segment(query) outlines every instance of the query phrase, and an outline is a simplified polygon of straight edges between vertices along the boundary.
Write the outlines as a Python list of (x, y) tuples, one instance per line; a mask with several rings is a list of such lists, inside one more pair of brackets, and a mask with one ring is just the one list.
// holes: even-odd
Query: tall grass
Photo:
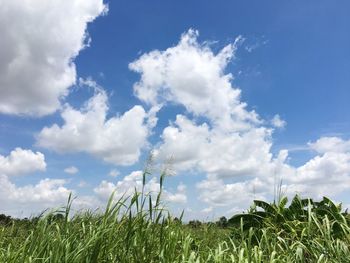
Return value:
[[(118, 200), (112, 195), (103, 214), (98, 214), (86, 212), (70, 216), (72, 200), (70, 197), (65, 209), (49, 213), (36, 221), (16, 222), (6, 225), (0, 226), (0, 262), (141, 262), (350, 262), (349, 246), (350, 242), (350, 231), (347, 215), (341, 214), (337, 209), (337, 215), (333, 217), (328, 213), (320, 214), (320, 210), (316, 211), (309, 200), (305, 209), (298, 211), (300, 217), (295, 217), (282, 209), (286, 203), (286, 199), (282, 198), (279, 204), (265, 204), (265, 217), (257, 210), (252, 210), (244, 216), (240, 215), (233, 218), (231, 227), (221, 228), (213, 224), (206, 224), (193, 228), (172, 217), (161, 205), (161, 191), (152, 201), (152, 195), (143, 191), (128, 197), (124, 197)], [(162, 185), (164, 173), (160, 179)], [(250, 222), (249, 217), (256, 218)], [(257, 215), (261, 218), (256, 221)], [(143, 179), (145, 183), (146, 172)]]

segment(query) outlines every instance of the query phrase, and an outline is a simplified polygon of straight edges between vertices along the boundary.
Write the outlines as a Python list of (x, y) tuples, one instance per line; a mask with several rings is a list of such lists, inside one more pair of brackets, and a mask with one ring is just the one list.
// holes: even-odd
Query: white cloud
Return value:
[(38, 116), (46, 115), (55, 112), (60, 106), (60, 99), (67, 95), (69, 87), (75, 83), (76, 73), (74, 59), (83, 48), (87, 46), (90, 39), (86, 30), (87, 24), (103, 13), (107, 11), (107, 6), (103, 4), (103, 0), (55, 0), (49, 1), (43, 0), (29, 1), (11, 0), (0, 3), (0, 27), (1, 37), (0, 60), (0, 113), (15, 114), (24, 114)]
[(166, 191), (163, 193), (163, 197), (165, 201), (173, 203), (181, 203), (183, 204), (187, 202), (187, 197), (186, 192), (187, 186), (182, 183), (180, 183), (177, 187), (175, 194), (168, 191)]
[(271, 130), (263, 127), (253, 127), (249, 130), (244, 132), (226, 132), (216, 128), (211, 128), (205, 123), (198, 125), (183, 115), (177, 115), (176, 121), (171, 125), (165, 128), (162, 135), (163, 142), (155, 152), (156, 156), (162, 156), (166, 158), (172, 157), (174, 163), (174, 167), (179, 170), (185, 170), (193, 168), (206, 173), (212, 174), (216, 174), (223, 177), (242, 176), (254, 176), (269, 173), (275, 168), (275, 161), (270, 151), (272, 143), (270, 140)]
[[(92, 79), (81, 80), (81, 84), (95, 88), (95, 95), (80, 109), (75, 109), (68, 105), (64, 106), (61, 113), (63, 124), (44, 128), (37, 137), (37, 145), (62, 153), (85, 152), (103, 160), (118, 165), (130, 165), (136, 162), (147, 143), (147, 138), (157, 123), (157, 114), (160, 108), (172, 103), (183, 105), (188, 112), (180, 114), (162, 131), (161, 140), (156, 146), (155, 155), (159, 158), (165, 160), (170, 157), (176, 171), (192, 170), (207, 175), (206, 179), (198, 183), (199, 199), (210, 206), (198, 213), (210, 213), (219, 207), (228, 211), (237, 211), (248, 207), (253, 198), (270, 199), (279, 178), (283, 179), (283, 190), (289, 195), (300, 193), (307, 196), (318, 197), (322, 195), (335, 196), (350, 187), (350, 142), (336, 137), (324, 137), (307, 145), (314, 151), (316, 156), (297, 167), (289, 164), (288, 151), (282, 150), (277, 154), (272, 153), (273, 140), (272, 136), (274, 129), (268, 126), (272, 124), (275, 128), (283, 128), (287, 123), (277, 115), (268, 122), (261, 120), (258, 114), (247, 109), (246, 103), (242, 102), (240, 96), (241, 90), (232, 85), (233, 76), (225, 73), (226, 66), (233, 57), (239, 39), (216, 54), (211, 49), (208, 44), (201, 44), (197, 42), (198, 32), (191, 30), (183, 36), (177, 45), (164, 51), (155, 50), (142, 56), (129, 65), (131, 69), (141, 74), (141, 79), (134, 87), (135, 94), (143, 101), (152, 106), (148, 113), (140, 106), (135, 106), (124, 114), (107, 118), (108, 108), (108, 96)], [(60, 201), (70, 190), (64, 186), (65, 180), (48, 179), (42, 180), (38, 184), (18, 187), (11, 183), (8, 176), (27, 173), (38, 170), (45, 170), (46, 165), (43, 154), (17, 149), (7, 157), (0, 156), (0, 189), (12, 190), (12, 195), (5, 191), (0, 197), (4, 201), (22, 204), (28, 193), (32, 195), (28, 200), (35, 205), (41, 203), (51, 205)], [(117, 197), (133, 194), (134, 190), (141, 191), (142, 185), (142, 171), (136, 171), (115, 182), (103, 181), (93, 190), (99, 198), (85, 197), (79, 204), (99, 204), (107, 199), (114, 190)], [(180, 184), (175, 191), (163, 190), (163, 200), (172, 203), (187, 203), (186, 186)], [(156, 177), (147, 178), (145, 191), (157, 194), (160, 186)], [(113, 168), (108, 175), (114, 177), (120, 174)], [(29, 165), (21, 165), (28, 161)], [(84, 187), (85, 182), (78, 185)]]
[(118, 170), (114, 169), (110, 170), (110, 171), (108, 175), (112, 177), (116, 177), (120, 175), (120, 172)]
[(308, 196), (319, 198), (323, 196), (328, 196), (333, 197), (342, 192), (350, 188), (350, 151), (345, 153), (327, 152), (321, 155), (318, 155), (307, 162), (303, 165), (295, 169), (294, 174), (290, 174), (287, 179), (287, 183), (285, 186), (287, 192), (291, 194), (297, 193)]
[(334, 152), (350, 152), (350, 140), (344, 140), (338, 137), (322, 137), (313, 143), (308, 143), (309, 147), (319, 153)]
[(66, 200), (70, 192), (64, 185), (67, 181), (60, 179), (48, 179), (48, 178), (41, 180), (38, 184), (34, 185), (27, 185), (22, 187), (18, 187), (9, 181), (6, 176), (0, 177), (1, 183), (0, 182), (1, 192), (1, 198), (20, 203), (28, 204), (33, 202), (36, 203), (41, 203), (43, 202), (47, 204), (54, 203), (58, 201)]
[[(158, 144), (155, 153), (158, 158), (163, 159), (171, 158), (176, 171), (191, 170), (207, 174), (207, 179), (197, 184), (201, 200), (212, 206), (232, 206), (237, 210), (242, 203), (245, 208), (254, 197), (264, 199), (271, 198), (279, 178), (283, 179), (285, 189), (290, 193), (300, 192), (306, 195), (318, 196), (322, 193), (331, 196), (349, 188), (350, 162), (349, 156), (350, 142), (335, 138), (322, 138), (315, 143), (310, 143), (309, 147), (320, 154), (299, 167), (288, 165), (288, 151), (282, 149), (276, 156), (272, 152), (272, 137), (273, 129), (262, 125), (267, 121), (262, 121), (256, 112), (247, 110), (246, 103), (242, 102), (240, 96), (241, 90), (230, 84), (234, 76), (225, 73), (226, 66), (233, 57), (239, 40), (225, 47), (215, 55), (208, 44), (201, 44), (197, 41), (198, 31), (190, 30), (183, 34), (178, 44), (163, 51), (155, 50), (143, 55), (128, 66), (133, 70), (141, 74), (140, 81), (134, 85), (134, 93), (143, 101), (151, 105), (165, 106), (167, 102), (183, 105), (189, 114), (180, 114), (163, 131), (161, 137), (162, 141)], [(287, 124), (278, 114), (269, 123), (276, 128), (283, 128)]]
[(338, 138), (336, 142), (342, 141), (343, 143), (338, 144), (333, 148), (328, 147), (331, 144), (324, 144), (327, 139), (321, 138), (320, 140), (309, 144), (315, 146), (318, 151), (325, 145), (329, 151), (315, 156), (299, 167), (295, 167), (286, 163), (287, 157), (287, 151), (282, 151), (277, 159), (273, 172), (268, 173), (263, 176), (256, 176), (253, 180), (244, 176), (242, 181), (234, 183), (228, 183), (216, 176), (210, 176), (205, 180), (196, 185), (200, 191), (200, 199), (213, 206), (234, 206), (242, 209), (248, 207), (249, 203), (255, 198), (266, 200), (272, 200), (274, 190), (282, 179), (282, 193), (290, 197), (297, 194), (307, 197), (319, 199), (323, 196), (334, 197), (350, 188), (350, 150), (344, 151), (347, 146), (347, 142)]
[(250, 122), (255, 123), (259, 122), (258, 117), (254, 111), (249, 111), (245, 110), (246, 104), (240, 101), (240, 90), (232, 87), (231, 80), (233, 75), (229, 74), (225, 74), (225, 68), (234, 55), (237, 45), (242, 41), (240, 37), (236, 39), (235, 43), (227, 45), (219, 53), (214, 54), (208, 45), (197, 43), (198, 32), (190, 29), (187, 33), (183, 34), (179, 44), (164, 51), (155, 50), (149, 53), (142, 55), (140, 58), (129, 65), (130, 69), (141, 74), (141, 80), (134, 85), (135, 94), (142, 100), (152, 105), (161, 104), (168, 101), (174, 102), (183, 105), (190, 112), (198, 116), (204, 116), (210, 119), (212, 123), (223, 128), (228, 128), (243, 129), (249, 127)]
[(323, 196), (336, 197), (336, 195), (350, 188), (350, 152), (349, 141), (343, 140), (337, 137), (322, 137), (315, 142), (308, 143), (309, 147), (318, 154), (299, 167), (295, 167), (290, 165), (284, 164), (284, 169), (281, 175), (283, 178), (283, 188), (287, 195), (293, 195), (298, 193), (304, 196), (319, 198)]
[(44, 171), (46, 167), (45, 159), (43, 154), (39, 152), (34, 153), (30, 150), (24, 150), (20, 148), (16, 148), (6, 157), (0, 155), (0, 200), (2, 212), (17, 216), (27, 216), (34, 212), (38, 213), (47, 208), (53, 208), (53, 206), (62, 205), (66, 202), (70, 190), (64, 187), (65, 180), (47, 178), (34, 185), (27, 185), (19, 187), (10, 181), (11, 176), (28, 174), (37, 171)]
[(251, 42), (247, 44), (245, 46), (245, 50), (250, 53), (257, 49), (258, 48), (267, 44), (268, 42), (268, 41), (263, 35), (261, 38), (255, 39), (246, 39), (249, 40), (245, 42)]
[[(137, 60), (130, 64), (131, 69), (141, 74), (141, 80), (134, 85), (135, 94), (142, 100), (152, 105), (163, 105), (167, 102), (177, 103), (182, 105), (196, 117), (191, 120), (188, 116), (177, 115), (176, 120), (163, 130), (162, 137), (162, 142), (155, 152), (158, 157), (165, 159), (171, 157), (174, 162), (175, 168), (182, 170), (193, 169), (210, 174), (226, 177), (247, 175), (254, 176), (270, 172), (275, 166), (273, 156), (270, 151), (272, 143), (271, 139), (272, 129), (260, 126), (263, 122), (255, 112), (246, 109), (246, 103), (242, 102), (240, 98), (241, 90), (234, 87), (231, 82), (233, 75), (225, 73), (226, 66), (233, 57), (236, 49), (242, 38), (238, 37), (234, 43), (228, 45), (215, 54), (208, 44), (200, 44), (197, 40), (198, 32), (190, 29), (187, 33), (183, 34), (179, 43), (175, 46), (163, 51), (156, 50), (143, 55)], [(200, 122), (196, 120), (202, 118)]]
[(208, 214), (213, 212), (213, 207), (211, 206), (206, 208), (205, 208), (200, 211), (203, 213)]
[(13, 176), (27, 174), (36, 171), (45, 171), (46, 167), (45, 158), (43, 154), (39, 152), (34, 153), (30, 150), (26, 150), (19, 148), (14, 149), (8, 156), (4, 156), (0, 155), (0, 175)]
[[(0, 194), (1, 212), (15, 217), (28, 217), (34, 215), (34, 216), (38, 215), (44, 211), (48, 211), (58, 209), (66, 205), (70, 194), (75, 198), (78, 194), (72, 189), (70, 189), (65, 186), (68, 182), (67, 180), (46, 178), (39, 181), (38, 183), (25, 185), (20, 187), (9, 181), (8, 177), (4, 175), (0, 175)], [(95, 196), (79, 196), (74, 199), (71, 214), (79, 210), (89, 208), (94, 210), (104, 206)]]
[(120, 165), (129, 165), (135, 163), (138, 159), (141, 153), (141, 149), (146, 145), (149, 132), (148, 124), (145, 122), (147, 115), (144, 109), (140, 106), (135, 106), (120, 116), (115, 116), (107, 119), (108, 106), (107, 103), (108, 98), (104, 90), (98, 89), (93, 97), (79, 110), (74, 109), (68, 105), (65, 106), (61, 114), (64, 123), (61, 127), (56, 124), (50, 127), (46, 127), (41, 131), (37, 137), (37, 142), (39, 146), (61, 153), (86, 152), (107, 162)]
[(257, 178), (250, 180), (241, 182), (231, 183), (224, 183), (223, 179), (218, 179), (215, 177), (210, 177), (209, 175), (208, 179), (198, 183), (197, 187), (200, 191), (199, 199), (213, 206), (238, 206), (246, 208), (249, 207), (251, 201), (256, 198), (259, 199), (264, 199), (264, 195), (268, 190), (268, 185), (264, 182)]
[(285, 120), (281, 119), (281, 117), (277, 114), (272, 118), (271, 123), (272, 125), (277, 128), (284, 128), (286, 125), (287, 124)]
[[(197, 43), (198, 32), (190, 29), (187, 33), (183, 34), (179, 43), (175, 46), (163, 51), (156, 50), (142, 56), (130, 65), (131, 69), (141, 74), (141, 79), (134, 87), (135, 94), (142, 100), (152, 105), (164, 105), (168, 102), (179, 104), (184, 106), (192, 118), (181, 114), (177, 115), (176, 120), (163, 130), (161, 137), (162, 141), (154, 152), (156, 156), (164, 160), (168, 158), (172, 159), (174, 167), (177, 171), (193, 169), (198, 172), (207, 174), (208, 178), (198, 184), (201, 200), (213, 206), (234, 204), (234, 205), (251, 200), (256, 184), (266, 185), (265, 181), (267, 176), (287, 168), (284, 164), (287, 154), (282, 150), (276, 157), (271, 153), (273, 129), (262, 126), (263, 122), (255, 112), (248, 110), (245, 103), (241, 101), (241, 90), (232, 86), (233, 75), (224, 73), (227, 65), (234, 56), (235, 51), (242, 38), (237, 38), (235, 43), (228, 45), (216, 54), (211, 49), (210, 45)], [(237, 183), (228, 183), (224, 181), (233, 178), (243, 178), (247, 181)], [(275, 120), (277, 125), (281, 127), (286, 124), (276, 115)], [(255, 195), (263, 197), (260, 191)], [(238, 201), (232, 203), (232, 198)], [(247, 195), (247, 188), (251, 189)]]
[[(115, 198), (118, 199), (123, 196), (128, 197), (134, 194), (136, 189), (137, 193), (142, 191), (143, 183), (143, 171), (134, 171), (120, 180), (115, 183), (110, 182), (103, 180), (93, 191), (103, 200), (107, 200), (115, 190)], [(162, 198), (165, 202), (178, 203), (185, 203), (187, 200), (186, 193), (186, 189), (185, 185), (181, 184), (177, 187), (177, 191), (174, 193), (164, 190), (162, 194)], [(153, 177), (147, 181), (144, 187), (144, 193), (151, 194), (155, 196), (159, 193), (160, 185), (156, 177)]]
[(75, 174), (79, 172), (79, 169), (78, 168), (74, 166), (71, 166), (64, 169), (65, 174), (66, 173), (71, 174)]

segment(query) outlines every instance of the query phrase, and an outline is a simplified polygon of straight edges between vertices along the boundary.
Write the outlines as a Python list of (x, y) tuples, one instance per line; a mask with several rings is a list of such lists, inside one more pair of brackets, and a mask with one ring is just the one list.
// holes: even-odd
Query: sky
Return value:
[(154, 196), (159, 190), (159, 173), (166, 171), (163, 195), (163, 203), (175, 216), (184, 211), (186, 219), (214, 220), (223, 215), (229, 217), (248, 208), (254, 198), (272, 201), (276, 198), (276, 188), (281, 184), (281, 192), (290, 198), (296, 194), (317, 199), (327, 196), (350, 207), (350, 60), (349, 1), (234, 1), (162, 0), (142, 1), (64, 0), (40, 1), (0, 0), (0, 212), (17, 217), (32, 216), (46, 209), (64, 205), (70, 192), (75, 196), (74, 210), (102, 208), (113, 191), (116, 198), (142, 188), (142, 171), (149, 168), (145, 190)]

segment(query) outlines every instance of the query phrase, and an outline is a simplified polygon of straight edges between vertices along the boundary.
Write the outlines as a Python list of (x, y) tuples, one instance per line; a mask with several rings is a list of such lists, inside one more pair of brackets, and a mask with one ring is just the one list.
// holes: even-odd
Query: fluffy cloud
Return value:
[(277, 114), (272, 118), (271, 123), (272, 125), (277, 128), (284, 128), (286, 125), (287, 124), (285, 120), (281, 119), (281, 117)]
[(281, 152), (278, 163), (275, 167), (275, 172), (251, 179), (246, 178), (243, 181), (234, 183), (226, 183), (221, 179), (216, 176), (208, 176), (208, 178), (196, 185), (200, 192), (200, 199), (212, 206), (231, 206), (246, 207), (253, 198), (258, 198), (268, 200), (272, 198), (274, 190), (282, 179), (282, 193), (290, 197), (296, 194), (299, 194), (306, 197), (319, 198), (326, 196), (334, 197), (350, 188), (350, 149), (348, 148), (349, 142), (336, 137), (323, 137), (313, 143), (308, 143), (318, 154), (302, 165), (298, 167), (291, 166), (284, 161), (287, 159), (287, 151)]
[(317, 155), (303, 165), (295, 167), (288, 163), (288, 151), (282, 150), (274, 156), (272, 152), (272, 137), (274, 128), (283, 128), (287, 123), (277, 115), (269, 122), (260, 119), (256, 112), (248, 110), (246, 103), (242, 102), (240, 96), (241, 90), (232, 85), (233, 75), (225, 73), (226, 66), (233, 57), (241, 38), (215, 54), (208, 44), (201, 44), (197, 41), (198, 31), (190, 30), (183, 34), (179, 43), (175, 46), (162, 51), (156, 50), (145, 54), (129, 65), (131, 70), (140, 73), (141, 78), (134, 86), (135, 95), (148, 104), (161, 106), (172, 103), (184, 106), (188, 114), (180, 114), (162, 131), (161, 140), (155, 151), (156, 156), (162, 159), (171, 158), (177, 171), (190, 169), (207, 174), (207, 179), (197, 184), (201, 200), (212, 206), (234, 206), (236, 210), (240, 204), (245, 206), (254, 197), (268, 200), (274, 193), (274, 189), (282, 178), (284, 184), (283, 189), (288, 195), (297, 193), (319, 197), (321, 193), (332, 196), (350, 187), (349, 181), (350, 169), (350, 142), (335, 138), (322, 138), (314, 143), (309, 143), (310, 148), (316, 151)]
[[(154, 152), (158, 158), (165, 159), (171, 157), (174, 167), (178, 171), (190, 169), (207, 174), (207, 179), (197, 185), (201, 200), (213, 206), (235, 205), (252, 199), (256, 187), (257, 196), (263, 197), (262, 188), (266, 193), (266, 176), (287, 168), (284, 163), (287, 156), (286, 152), (282, 151), (275, 157), (271, 152), (273, 127), (262, 127), (263, 122), (255, 112), (247, 109), (247, 105), (240, 98), (241, 90), (235, 87), (231, 83), (233, 76), (225, 73), (226, 66), (234, 56), (235, 51), (242, 38), (237, 38), (235, 42), (226, 46), (222, 50), (215, 54), (207, 44), (200, 44), (197, 40), (198, 32), (190, 29), (187, 33), (183, 34), (179, 43), (175, 46), (163, 51), (156, 50), (143, 55), (137, 60), (130, 64), (131, 69), (141, 74), (141, 79), (134, 87), (135, 94), (142, 100), (151, 105), (166, 105), (167, 102), (179, 104), (185, 107), (190, 116), (178, 114), (174, 122), (164, 129), (161, 136), (162, 141)], [(237, 183), (230, 183), (225, 181), (233, 178), (244, 178), (248, 181)], [(277, 116), (274, 123), (280, 127), (285, 123)]]
[[(138, 160), (142, 150), (147, 144), (147, 139), (151, 130), (157, 123), (157, 113), (160, 108), (172, 103), (183, 106), (187, 112), (177, 115), (161, 133), (161, 141), (156, 144), (155, 154), (157, 158), (165, 160), (170, 157), (177, 172), (192, 170), (206, 175), (206, 179), (197, 183), (196, 188), (199, 193), (199, 199), (209, 205), (199, 213), (211, 213), (217, 208), (231, 212), (246, 208), (253, 198), (270, 199), (281, 178), (283, 182), (283, 192), (290, 196), (296, 193), (317, 198), (323, 195), (334, 196), (350, 187), (350, 142), (336, 137), (324, 137), (308, 144), (315, 156), (300, 166), (289, 165), (288, 150), (282, 150), (273, 155), (273, 132), (275, 128), (283, 128), (287, 123), (277, 115), (270, 121), (263, 121), (256, 112), (249, 110), (245, 102), (241, 101), (240, 90), (232, 85), (233, 75), (225, 73), (227, 64), (233, 59), (240, 38), (217, 53), (213, 52), (208, 44), (202, 44), (197, 41), (198, 33), (192, 29), (182, 36), (180, 42), (175, 46), (163, 51), (156, 50), (143, 55), (131, 64), (129, 68), (141, 74), (141, 78), (134, 86), (134, 91), (137, 97), (152, 107), (147, 113), (142, 106), (135, 106), (123, 114), (107, 118), (108, 108), (108, 98), (105, 92), (90, 80), (81, 80), (82, 84), (92, 86), (96, 91), (93, 97), (80, 109), (75, 109), (68, 105), (64, 106), (61, 113), (63, 124), (44, 128), (37, 136), (37, 142), (39, 146), (62, 153), (83, 152), (117, 165), (132, 165)], [(0, 156), (0, 188), (3, 192), (0, 196), (0, 200), (20, 204), (27, 198), (33, 204), (43, 204), (52, 205), (64, 201), (70, 189), (66, 188), (64, 180), (46, 179), (35, 185), (17, 187), (9, 181), (9, 176), (45, 169), (45, 160), (40, 153), (17, 149), (7, 157)], [(98, 200), (91, 196), (83, 198), (80, 204), (84, 206), (91, 204), (102, 204), (114, 190), (117, 198), (124, 194), (129, 195), (142, 190), (142, 171), (136, 171), (115, 182), (103, 180), (94, 190)], [(186, 203), (186, 185), (180, 184), (175, 191), (164, 190), (163, 199), (170, 203)], [(145, 191), (154, 195), (158, 194), (160, 185), (156, 177), (150, 177), (146, 182)], [(118, 175), (117, 170), (111, 170), (110, 176)]]
[(60, 107), (60, 99), (68, 94), (68, 88), (76, 82), (76, 72), (74, 59), (82, 49), (88, 45), (89, 38), (86, 30), (87, 24), (106, 11), (107, 9), (102, 0), (58, 0), (48, 1), (44, 0), (28, 1), (14, 0), (10, 1), (3, 1), (0, 5), (0, 25), (1, 37), (0, 60), (0, 113), (15, 114), (24, 114), (40, 116), (52, 113)]
[(224, 128), (229, 128), (242, 129), (247, 127), (250, 122), (259, 123), (258, 117), (254, 111), (249, 111), (245, 110), (246, 104), (240, 101), (240, 90), (233, 88), (231, 82), (232, 74), (225, 74), (225, 69), (228, 63), (232, 58), (237, 47), (241, 40), (240, 37), (236, 39), (235, 43), (227, 45), (218, 54), (214, 54), (208, 45), (202, 45), (197, 42), (198, 32), (190, 29), (187, 33), (183, 34), (179, 43), (175, 46), (163, 51), (156, 50), (141, 56), (140, 58), (129, 65), (130, 69), (141, 74), (141, 80), (135, 84), (134, 89), (136, 96), (147, 103), (154, 105), (160, 104), (169, 101), (184, 105), (188, 112), (192, 113), (198, 116), (204, 116), (208, 118), (217, 126)]
[(39, 152), (34, 153), (30, 150), (26, 150), (19, 148), (14, 149), (8, 156), (4, 156), (0, 155), (0, 175), (12, 176), (21, 175), (29, 173), (36, 171), (45, 171), (46, 167), (45, 158), (43, 154)]
[(319, 153), (334, 152), (350, 152), (350, 140), (347, 141), (342, 139), (338, 137), (322, 137), (315, 142), (313, 143), (309, 143), (310, 148), (314, 150)]
[(234, 87), (231, 82), (233, 75), (224, 73), (227, 65), (234, 56), (235, 51), (241, 40), (240, 36), (234, 43), (228, 45), (215, 54), (207, 44), (200, 44), (197, 40), (198, 32), (190, 29), (187, 33), (183, 34), (179, 43), (175, 46), (163, 51), (156, 50), (143, 55), (137, 60), (130, 64), (131, 69), (141, 74), (141, 80), (134, 85), (135, 94), (142, 100), (152, 105), (162, 105), (168, 102), (179, 104), (184, 106), (188, 112), (195, 116), (191, 119), (183, 115), (177, 115), (176, 120), (163, 130), (161, 144), (155, 152), (157, 156), (165, 158), (172, 157), (175, 167), (182, 170), (195, 169), (210, 174), (214, 174), (221, 177), (242, 176), (256, 176), (271, 172), (275, 166), (275, 159), (270, 151), (272, 143), (271, 136), (273, 129), (261, 126), (263, 122), (255, 112), (247, 109), (245, 103), (240, 99), (241, 90)]
[(187, 197), (186, 192), (187, 188), (185, 184), (181, 183), (177, 186), (175, 194), (166, 190), (164, 191), (163, 195), (163, 199), (168, 202), (175, 203), (181, 203), (183, 204), (187, 202)]
[(5, 199), (16, 202), (25, 204), (32, 203), (41, 203), (43, 202), (47, 204), (54, 203), (58, 201), (66, 200), (70, 192), (68, 189), (63, 186), (66, 182), (65, 180), (57, 179), (48, 179), (48, 178), (41, 180), (38, 184), (34, 185), (27, 185), (22, 187), (18, 187), (9, 181), (6, 176), (0, 176), (1, 199)]
[(176, 170), (185, 170), (193, 168), (206, 173), (218, 175), (222, 177), (241, 176), (251, 176), (262, 175), (270, 172), (276, 165), (270, 150), (272, 144), (270, 140), (271, 130), (263, 127), (256, 127), (244, 132), (234, 132), (228, 133), (216, 128), (211, 128), (205, 123), (199, 125), (182, 115), (177, 115), (176, 121), (171, 125), (165, 128), (162, 134), (163, 142), (155, 152), (156, 155), (161, 156), (172, 157)]
[(108, 99), (106, 93), (102, 90), (97, 90), (95, 94), (80, 110), (74, 109), (70, 106), (66, 105), (61, 114), (64, 123), (61, 127), (56, 124), (50, 127), (46, 127), (37, 135), (37, 142), (39, 146), (62, 153), (85, 152), (102, 159), (107, 162), (120, 165), (129, 165), (135, 163), (138, 159), (140, 155), (142, 147), (146, 145), (149, 129), (148, 125), (145, 121), (147, 117), (145, 110), (140, 106), (135, 106), (121, 116), (117, 116), (107, 119), (108, 106), (107, 101)]
[[(66, 188), (67, 180), (46, 178), (39, 181), (38, 183), (21, 186), (20, 187), (11, 182), (8, 177), (4, 175), (0, 175), (0, 200), (1, 206), (0, 213), (4, 213), (16, 217), (28, 217), (32, 215), (37, 215), (44, 211), (49, 211), (53, 209), (58, 209), (66, 205), (69, 195), (72, 194), (74, 198), (78, 194), (72, 189)], [(104, 206), (95, 196), (79, 196), (73, 201), (72, 213), (79, 210), (89, 208), (94, 210)]]
[(64, 169), (65, 174), (66, 173), (71, 174), (75, 174), (79, 172), (79, 169), (74, 166), (71, 166)]
[(290, 174), (287, 179), (288, 179), (289, 185), (285, 185), (288, 192), (297, 192), (306, 195), (310, 195), (318, 198), (324, 195), (334, 196), (350, 188), (350, 140), (346, 141), (336, 137), (323, 137), (313, 143), (309, 143), (310, 147), (319, 154), (300, 167), (295, 168), (294, 174)]
[[(116, 183), (109, 182), (104, 180), (93, 191), (103, 200), (107, 200), (114, 191), (115, 198), (119, 199), (123, 196), (127, 197), (133, 195), (135, 191), (140, 192), (142, 191), (143, 183), (143, 171), (134, 171)], [(163, 200), (167, 202), (178, 203), (184, 203), (187, 201), (186, 192), (186, 186), (182, 184), (177, 186), (177, 191), (174, 193), (164, 190), (162, 194)], [(147, 181), (144, 187), (144, 192), (150, 194), (154, 196), (158, 194), (160, 189), (160, 185), (156, 177), (153, 177)]]
[(207, 177), (209, 178), (197, 184), (197, 188), (201, 191), (199, 196), (200, 200), (204, 201), (212, 206), (233, 206), (248, 207), (250, 202), (254, 199), (258, 198), (264, 199), (264, 194), (269, 191), (266, 183), (256, 178), (252, 180), (234, 183), (226, 183), (222, 180), (214, 177)]
[(53, 179), (44, 179), (35, 185), (27, 185), (19, 187), (10, 181), (11, 176), (28, 174), (37, 171), (44, 171), (46, 167), (45, 159), (43, 154), (39, 152), (34, 153), (30, 150), (24, 150), (20, 148), (16, 148), (7, 156), (0, 156), (0, 193), (1, 213), (7, 213), (18, 216), (27, 216), (33, 212), (40, 212), (47, 208), (51, 208), (52, 206), (63, 205), (71, 191), (63, 186), (66, 182), (65, 180)]

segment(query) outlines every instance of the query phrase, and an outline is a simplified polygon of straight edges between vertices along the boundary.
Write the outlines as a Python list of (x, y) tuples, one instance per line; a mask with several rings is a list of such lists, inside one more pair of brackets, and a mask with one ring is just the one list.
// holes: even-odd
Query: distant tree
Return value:
[(216, 223), (217, 226), (224, 228), (228, 226), (228, 221), (226, 217), (225, 216), (221, 216), (223, 217), (220, 217), (218, 221)]
[(189, 221), (188, 225), (192, 227), (193, 228), (197, 228), (201, 226), (203, 224), (198, 220), (192, 220), (190, 221)]
[(56, 222), (63, 221), (64, 219), (64, 215), (61, 213), (57, 213), (55, 214), (51, 214), (47, 216), (48, 223), (50, 224), (54, 222)]
[(182, 224), (181, 220), (177, 217), (176, 216), (173, 220), (173, 222), (175, 222), (177, 224), (181, 225)]
[(0, 224), (1, 224), (5, 225), (10, 223), (12, 220), (11, 216), (7, 216), (4, 214), (0, 214)]

